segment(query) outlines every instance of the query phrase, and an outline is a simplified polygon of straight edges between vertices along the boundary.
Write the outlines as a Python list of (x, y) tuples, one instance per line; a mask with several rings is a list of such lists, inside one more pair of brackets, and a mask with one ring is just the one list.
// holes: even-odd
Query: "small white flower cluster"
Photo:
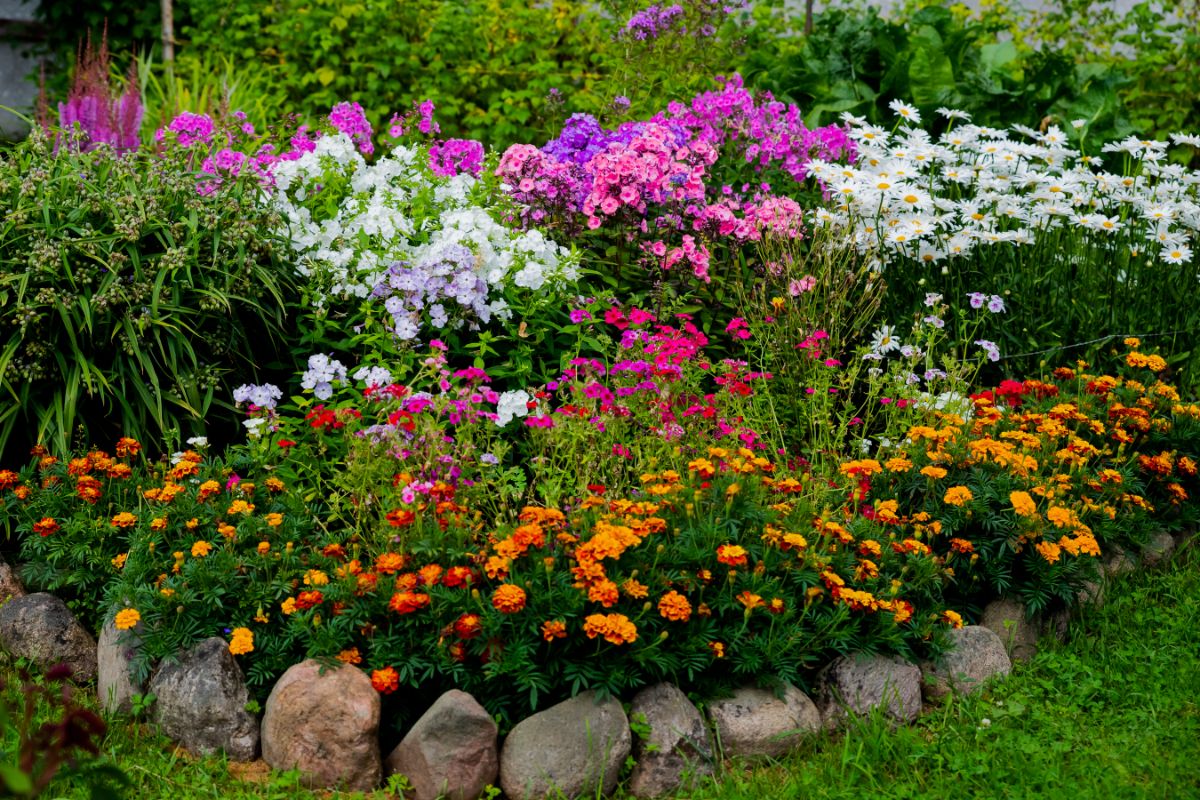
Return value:
[(315, 397), (321, 400), (328, 400), (332, 395), (332, 382), (345, 382), (347, 378), (347, 369), (341, 362), (323, 354), (314, 354), (308, 358), (308, 369), (302, 374), (301, 385), (303, 389), (313, 391)]
[(382, 367), (361, 366), (353, 375), (354, 380), (363, 382), (369, 387), (381, 387), (390, 385), (392, 382), (392, 375), (390, 371)]
[(496, 426), (503, 427), (513, 419), (526, 417), (529, 412), (527, 403), (533, 398), (523, 390), (516, 391), (507, 391), (501, 394), (497, 402), (497, 413)]
[[(1154, 247), (1163, 263), (1189, 263), (1200, 229), (1200, 172), (1166, 161), (1167, 142), (1129, 139), (1104, 146), (1102, 152), (1120, 155), (1122, 174), (1102, 170), (1103, 158), (1086, 156), (1070, 146), (1067, 134), (1053, 125), (1043, 132), (1017, 125), (1008, 131), (970, 124), (966, 113), (940, 108), (939, 112), (955, 122), (936, 139), (921, 127), (917, 109), (897, 101), (891, 105), (901, 121), (894, 133), (852, 115), (842, 115), (858, 148), (857, 163), (845, 166), (813, 159), (807, 170), (827, 188), (833, 204), (814, 213), (814, 224), (849, 228), (860, 251), (877, 253), (884, 263), (900, 257), (931, 264), (953, 260), (994, 244), (1033, 244), (1049, 231), (1071, 228), (1105, 244), (1126, 247), (1135, 253)], [(1200, 137), (1178, 134), (1171, 137), (1176, 144), (1195, 143)]]
[[(370, 296), (394, 264), (423, 265), (443, 263), (445, 252), (467, 248), (474, 257), (473, 271), (492, 295), (484, 305), (490, 315), (505, 317), (508, 305), (501, 295), (510, 286), (533, 291), (558, 291), (577, 278), (578, 256), (535, 230), (521, 230), (506, 223), (505, 201), (485, 183), (466, 173), (447, 178), (432, 173), (425, 150), (401, 146), (372, 164), (367, 164), (348, 137), (341, 133), (320, 138), (315, 149), (296, 160), (281, 162), (274, 167), (274, 202), (287, 226), (287, 234), (299, 256), (297, 270), (314, 284), (317, 305)], [(457, 323), (444, 313), (431, 320), (435, 328)], [(427, 310), (422, 306), (405, 311), (417, 317)], [(461, 305), (468, 315), (479, 307), (478, 303)], [(415, 331), (419, 322), (410, 319), (403, 327)]]
[(282, 392), (278, 387), (272, 384), (255, 385), (245, 384), (236, 388), (232, 394), (236, 404), (249, 403), (261, 409), (274, 409), (277, 403), (282, 397)]

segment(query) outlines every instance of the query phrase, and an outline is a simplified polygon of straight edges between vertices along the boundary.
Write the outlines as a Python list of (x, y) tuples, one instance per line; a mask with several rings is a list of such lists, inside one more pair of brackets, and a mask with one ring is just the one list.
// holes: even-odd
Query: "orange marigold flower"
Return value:
[(281, 612), (285, 615), (292, 615), (297, 609), (297, 602), (295, 598), (290, 597), (285, 599), (281, 605)]
[(115, 569), (120, 570), (124, 568), (128, 558), (128, 553), (121, 553), (114, 557), (110, 562)]
[(1043, 541), (1035, 544), (1035, 549), (1043, 558), (1048, 563), (1052, 564), (1057, 563), (1060, 559), (1061, 553), (1061, 549), (1059, 545), (1048, 541)]
[(254, 650), (253, 639), (253, 633), (250, 629), (243, 627), (237, 627), (232, 632), (229, 647), (229, 652), (236, 656), (252, 652)]
[(362, 655), (357, 647), (353, 647), (341, 651), (337, 654), (336, 658), (344, 663), (351, 665), (357, 665), (362, 663)]
[(141, 619), (140, 612), (135, 609), (127, 608), (118, 612), (114, 619), (114, 627), (118, 630), (128, 630), (134, 628)]
[(129, 437), (123, 437), (118, 440), (115, 448), (117, 457), (124, 458), (136, 456), (141, 451), (141, 445), (136, 439)]
[(390, 526), (395, 527), (404, 527), (412, 524), (415, 520), (415, 514), (411, 510), (405, 509), (395, 509), (387, 513), (386, 518)]
[(227, 510), (227, 514), (248, 514), (254, 511), (255, 506), (240, 499), (232, 502)]
[(718, 659), (725, 657), (725, 646), (722, 642), (716, 641), (708, 642), (708, 646), (714, 657)]
[(902, 600), (896, 600), (892, 602), (892, 611), (894, 620), (898, 625), (906, 622), (912, 618), (914, 611), (914, 607), (912, 603)]
[(376, 559), (375, 570), (383, 575), (392, 574), (404, 568), (407, 562), (407, 558), (400, 554), (388, 552), (382, 554)]
[(303, 581), (304, 585), (319, 586), (323, 586), (329, 583), (328, 575), (323, 571), (315, 569), (310, 569), (304, 574)]
[(947, 610), (942, 613), (941, 618), (943, 621), (955, 628), (963, 628), (963, 620), (960, 614), (952, 610)]
[(550, 642), (557, 638), (565, 638), (567, 634), (565, 622), (561, 620), (544, 621), (541, 627), (543, 639), (548, 642)]
[(284, 517), (281, 513), (276, 512), (272, 512), (265, 515), (264, 518), (269, 527), (278, 527), (282, 525)]
[(61, 527), (57, 521), (51, 517), (43, 517), (41, 520), (33, 525), (33, 532), (38, 534), (43, 537), (49, 536), (59, 531)]
[(741, 546), (730, 544), (724, 544), (717, 548), (717, 561), (732, 567), (737, 567), (746, 566), (748, 562), (748, 555), (746, 550)]
[(129, 512), (121, 512), (114, 516), (111, 521), (111, 526), (119, 528), (127, 528), (131, 527), (137, 523), (137, 517), (133, 514)]
[(226, 523), (222, 523), (218, 525), (218, 531), (226, 540), (233, 540), (237, 534), (237, 528)]
[(437, 585), (441, 579), (443, 573), (443, 569), (440, 565), (434, 564), (423, 566), (418, 572), (420, 581), (423, 585), (430, 586)]
[(492, 605), (497, 611), (507, 614), (519, 613), (525, 607), (527, 598), (526, 593), (521, 587), (511, 584), (502, 584), (494, 593), (492, 597)]
[(271, 545), (269, 541), (260, 541), (256, 548), (259, 555), (263, 556), (267, 555), (270, 551)]
[(1010, 493), (1010, 500), (1016, 514), (1023, 517), (1032, 517), (1037, 515), (1037, 511), (1036, 504), (1029, 493), (1022, 491), (1014, 491)]
[(585, 618), (584, 625), (584, 631), (590, 640), (601, 636), (610, 643), (616, 645), (631, 643), (637, 639), (638, 633), (636, 627), (624, 614), (593, 614)]
[(389, 666), (382, 669), (373, 671), (371, 677), (372, 686), (381, 694), (389, 694), (395, 692), (399, 686), (399, 676), (396, 670)]
[(650, 589), (645, 585), (632, 578), (623, 582), (620, 589), (629, 597), (635, 599), (641, 599), (647, 597)]
[(679, 622), (687, 622), (690, 618), (692, 611), (692, 606), (686, 597), (676, 591), (672, 590), (662, 597), (658, 604), (658, 610), (661, 616), (669, 620)]
[(200, 484), (198, 488), (198, 499), (203, 501), (221, 492), (221, 486), (216, 480), (209, 480)]
[(588, 599), (593, 602), (599, 603), (606, 608), (611, 607), (616, 604), (619, 598), (618, 588), (616, 583), (606, 578), (592, 583), (588, 588)]
[(944, 496), (943, 501), (948, 504), (960, 507), (971, 501), (974, 497), (970, 489), (964, 486), (956, 486), (948, 489)]
[(945, 468), (930, 465), (925, 467), (920, 470), (920, 474), (935, 480), (943, 478), (948, 474)]
[(913, 467), (913, 462), (904, 456), (899, 456), (888, 459), (884, 464), (885, 469), (891, 472), (906, 472)]
[(266, 479), (265, 484), (270, 492), (282, 492), (285, 488), (285, 484), (279, 478), (271, 477)]
[(193, 545), (191, 549), (191, 555), (196, 558), (200, 558), (205, 557), (210, 554), (213, 548), (209, 542), (202, 540), (198, 540)]
[(759, 595), (753, 593), (748, 590), (744, 590), (735, 599), (744, 606), (747, 611), (753, 611), (754, 609), (763, 605), (763, 598)]
[(952, 550), (959, 553), (966, 554), (972, 553), (974, 550), (974, 546), (972, 542), (964, 539), (955, 537), (956, 538), (951, 538), (949, 543)]
[(19, 474), (10, 470), (2, 470), (0, 473), (0, 490), (7, 490), (17, 486), (20, 480)]
[(395, 592), (389, 602), (389, 609), (401, 615), (406, 615), (415, 612), (428, 606), (430, 602), (430, 595), (408, 591)]
[(786, 609), (786, 602), (781, 598), (775, 597), (766, 605), (766, 609), (773, 614), (782, 614)]

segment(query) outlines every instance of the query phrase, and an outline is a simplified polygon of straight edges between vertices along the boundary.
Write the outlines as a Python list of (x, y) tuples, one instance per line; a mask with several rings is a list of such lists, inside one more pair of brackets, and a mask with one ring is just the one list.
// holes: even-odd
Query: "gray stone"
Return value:
[(636, 797), (647, 798), (673, 794), (687, 778), (700, 778), (713, 774), (713, 753), (708, 730), (699, 711), (681, 690), (672, 684), (662, 683), (643, 690), (634, 697), (631, 706), (631, 718), (649, 727), (648, 736), (635, 738), (634, 749), (636, 764), (629, 780), (629, 793)]
[(758, 757), (780, 757), (796, 747), (808, 735), (821, 729), (821, 718), (816, 706), (808, 696), (790, 684), (784, 684), (782, 698), (768, 690), (751, 687), (739, 688), (731, 698), (714, 701), (709, 704), (708, 710), (716, 731), (719, 745), (725, 756)]
[(980, 624), (996, 633), (1000, 638), (1011, 659), (1024, 661), (1033, 657), (1039, 651), (1037, 646), (1041, 624), (1039, 619), (1027, 617), (1025, 606), (1017, 601), (1009, 599), (1001, 599), (989, 603), (984, 609)]
[(631, 733), (622, 705), (611, 696), (598, 704), (596, 692), (589, 691), (532, 716), (515, 726), (504, 742), (500, 760), (500, 784), (506, 796), (512, 800), (565, 796), (569, 798), (599, 793), (608, 794), (615, 788), (621, 767), (631, 751)]
[(62, 663), (70, 665), (74, 679), (79, 682), (93, 681), (97, 673), (97, 645), (91, 634), (86, 631), (60, 599), (48, 593), (36, 593), (13, 598), (0, 606), (0, 647), (15, 657), (27, 659), (43, 669)]
[(1070, 619), (1071, 615), (1069, 609), (1065, 608), (1061, 608), (1045, 617), (1044, 630), (1046, 635), (1051, 636), (1061, 643), (1066, 641), (1069, 630)]
[(1169, 533), (1163, 530), (1153, 534), (1142, 552), (1143, 561), (1148, 566), (1156, 566), (1170, 559), (1176, 548), (1175, 538)]
[(822, 674), (820, 697), (823, 721), (828, 728), (836, 727), (850, 716), (864, 716), (880, 709), (895, 722), (911, 722), (921, 711), (921, 671), (918, 666), (895, 656), (859, 655), (838, 658)]
[(1080, 604), (1089, 605), (1099, 608), (1103, 606), (1105, 601), (1105, 586), (1103, 580), (1090, 580), (1083, 583), (1080, 590), (1077, 594), (1077, 599)]
[(310, 659), (290, 667), (275, 684), (266, 703), (261, 732), (263, 759), (270, 767), (280, 770), (299, 769), (304, 785), (310, 788), (340, 788), (350, 791), (367, 791), (378, 785), (381, 777), (381, 759), (378, 738), (381, 710), (380, 698), (364, 671), (350, 665), (324, 666), (318, 661)]
[(12, 598), (24, 596), (26, 593), (16, 569), (0, 558), (0, 605)]
[(995, 632), (982, 626), (971, 625), (949, 632), (953, 647), (943, 655), (939, 664), (922, 669), (927, 696), (939, 697), (952, 692), (969, 694), (978, 690), (991, 678), (997, 675), (1007, 675), (1011, 672), (1012, 664), (1001, 640)]
[(133, 665), (140, 647), (142, 627), (140, 622), (132, 629), (121, 632), (110, 619), (102, 628), (97, 649), (98, 672), (97, 683), (97, 694), (104, 710), (107, 714), (128, 713), (132, 710), (132, 696), (146, 693), (144, 684), (135, 680)]
[(1102, 564), (1101, 571), (1104, 576), (1109, 579), (1130, 573), (1137, 567), (1134, 562), (1125, 551), (1118, 547), (1114, 547), (1112, 555)]
[(450, 690), (441, 696), (417, 722), (386, 760), (384, 766), (386, 774), (404, 774), (413, 788), (412, 800), (437, 800), (440, 796), (452, 800), (473, 800), (481, 795), (486, 787), (495, 782), (499, 774), (498, 727), (486, 710), (469, 694), (458, 690)]
[(162, 732), (187, 750), (204, 755), (222, 751), (233, 761), (254, 760), (259, 740), (258, 720), (246, 710), (249, 694), (242, 672), (223, 638), (213, 637), (200, 642), (181, 654), (175, 662), (163, 662), (151, 680), (149, 690), (155, 695), (154, 718)]

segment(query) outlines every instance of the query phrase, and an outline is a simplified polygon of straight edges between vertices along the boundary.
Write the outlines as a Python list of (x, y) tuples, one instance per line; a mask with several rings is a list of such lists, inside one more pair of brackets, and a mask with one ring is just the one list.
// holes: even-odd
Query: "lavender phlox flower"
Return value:
[(282, 392), (278, 387), (272, 384), (265, 384), (259, 385), (245, 384), (236, 388), (232, 394), (236, 404), (249, 403), (262, 409), (275, 409), (278, 400), (282, 399)]
[(314, 354), (308, 358), (308, 368), (302, 375), (301, 384), (302, 388), (313, 391), (315, 397), (321, 400), (328, 400), (332, 395), (332, 382), (345, 382), (347, 378), (347, 371), (345, 365), (325, 354)]

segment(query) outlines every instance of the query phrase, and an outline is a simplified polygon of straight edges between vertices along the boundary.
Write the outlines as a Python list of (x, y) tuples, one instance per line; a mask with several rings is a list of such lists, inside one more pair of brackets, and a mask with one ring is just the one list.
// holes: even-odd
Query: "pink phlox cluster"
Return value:
[(450, 139), (433, 143), (429, 151), (429, 161), (431, 170), (438, 176), (452, 177), (461, 173), (465, 173), (478, 177), (482, 170), (484, 155), (484, 147), (480, 141), (462, 139)]
[(333, 106), (328, 118), (328, 123), (334, 128), (349, 137), (363, 155), (371, 155), (374, 151), (372, 140), (373, 129), (364, 111), (358, 102), (342, 102)]

